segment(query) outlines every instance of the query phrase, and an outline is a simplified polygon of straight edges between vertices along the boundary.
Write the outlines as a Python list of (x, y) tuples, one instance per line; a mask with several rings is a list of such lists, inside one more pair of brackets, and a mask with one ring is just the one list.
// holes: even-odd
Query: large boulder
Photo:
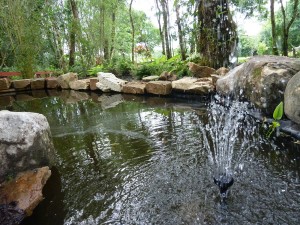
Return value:
[(36, 90), (45, 89), (45, 78), (39, 78), (35, 79), (32, 79), (31, 82), (31, 88), (32, 90)]
[(90, 85), (90, 80), (88, 79), (82, 79), (84, 80), (79, 80), (71, 81), (69, 84), (70, 88), (73, 90), (89, 90), (90, 88), (89, 89)]
[(101, 84), (107, 87), (111, 90), (117, 92), (121, 92), (123, 87), (126, 83), (126, 81), (118, 78), (113, 74), (111, 73), (107, 73), (99, 72), (98, 75), (98, 79)]
[(96, 88), (102, 91), (102, 92), (106, 92), (106, 93), (111, 91), (111, 89), (107, 86), (101, 83), (102, 82), (97, 82), (96, 84)]
[(192, 73), (194, 77), (199, 78), (209, 77), (212, 75), (210, 74), (215, 74), (216, 72), (216, 70), (210, 67), (204, 66), (200, 66), (192, 62), (190, 62), (187, 64), (191, 73)]
[(57, 79), (57, 80), (59, 84), (62, 89), (70, 89), (70, 82), (78, 80), (78, 75), (75, 73), (68, 73), (66, 74), (60, 75)]
[(13, 87), (16, 89), (30, 89), (31, 79), (24, 79), (20, 80), (15, 80), (11, 81), (13, 82)]
[(130, 82), (128, 83), (123, 86), (123, 90), (122, 91), (123, 93), (132, 94), (145, 94), (145, 92), (146, 84), (142, 82)]
[(151, 94), (160, 95), (167, 95), (171, 94), (172, 90), (172, 85), (170, 81), (151, 81), (146, 84), (146, 92)]
[[(47, 181), (51, 174), (49, 167), (44, 167), (37, 169), (19, 173), (13, 180), (8, 181), (1, 184), (0, 195), (0, 205), (8, 207), (12, 203), (16, 204), (14, 208), (19, 210), (25, 214), (24, 216), (30, 216), (33, 210), (43, 199), (42, 190)], [(3, 218), (7, 217), (8, 220), (13, 218), (9, 218), (10, 214), (4, 212), (3, 210), (2, 214)], [(5, 221), (0, 220), (1, 224), (10, 224), (9, 221), (3, 220)]]
[(51, 137), (50, 128), (48, 123), (46, 117), (41, 114), (26, 112), (12, 112), (5, 110), (0, 111), (0, 183), (8, 176), (15, 173), (48, 165), (54, 155), (54, 146)]
[(50, 77), (46, 79), (46, 88), (49, 89), (56, 89), (60, 88), (59, 82), (58, 81), (56, 77)]
[(214, 92), (214, 86), (212, 82), (212, 78), (202, 78), (186, 77), (182, 78), (182, 79), (175, 81), (172, 82), (172, 87), (174, 91), (189, 93), (199, 94), (203, 95), (208, 94)]
[(298, 124), (300, 124), (300, 72), (299, 72), (291, 78), (286, 87), (284, 95), (284, 110), (287, 117)]
[(5, 78), (0, 78), (0, 90), (6, 90), (10, 88), (11, 83), (9, 79)]
[(285, 89), (288, 82), (300, 69), (300, 60), (281, 56), (255, 56), (245, 63), (228, 72), (225, 76), (219, 79), (216, 84), (218, 93), (219, 92), (226, 95), (232, 95), (236, 97), (248, 99), (258, 107), (264, 110), (267, 114), (271, 114), (278, 103), (282, 100)]

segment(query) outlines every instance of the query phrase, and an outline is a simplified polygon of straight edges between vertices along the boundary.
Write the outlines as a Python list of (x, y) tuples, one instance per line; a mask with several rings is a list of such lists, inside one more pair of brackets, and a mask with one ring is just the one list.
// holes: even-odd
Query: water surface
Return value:
[[(49, 121), (56, 151), (56, 161), (52, 170), (53, 174), (45, 188), (45, 199), (36, 209), (33, 216), (24, 221), (22, 225), (37, 224), (47, 225), (127, 224), (299, 224), (300, 216), (299, 146), (291, 139), (287, 137), (265, 139), (261, 132), (261, 126), (245, 112), (249, 109), (248, 103), (234, 103), (229, 106), (218, 105), (200, 101), (177, 100), (170, 98), (158, 98), (121, 95), (105, 96), (89, 96), (85, 93), (74, 92), (62, 96), (24, 99), (17, 99), (10, 104), (2, 107), (15, 111), (28, 111), (43, 113)], [(220, 172), (220, 168), (228, 170), (233, 174), (235, 181), (228, 199), (225, 203), (221, 203), (217, 187), (213, 183), (213, 176)]]

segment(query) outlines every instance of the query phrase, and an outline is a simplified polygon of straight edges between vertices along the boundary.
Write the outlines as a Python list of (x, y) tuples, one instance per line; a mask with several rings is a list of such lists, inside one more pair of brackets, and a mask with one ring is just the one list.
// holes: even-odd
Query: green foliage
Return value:
[(97, 75), (97, 73), (102, 72), (103, 72), (104, 68), (104, 66), (102, 65), (98, 65), (94, 67), (92, 67), (92, 68), (88, 70), (88, 74), (92, 76), (95, 75)]
[(187, 62), (181, 60), (181, 55), (177, 55), (173, 57), (169, 59), (168, 60), (166, 56), (163, 56), (154, 60), (150, 62), (145, 62), (138, 65), (134, 73), (134, 74), (138, 79), (142, 79), (143, 77), (153, 75), (157, 75), (159, 76), (163, 71), (171, 72), (175, 74), (179, 77), (187, 76), (190, 75), (187, 66), (186, 67)]
[(282, 118), (283, 114), (283, 102), (280, 102), (276, 107), (273, 113), (273, 121), (271, 123), (267, 132), (267, 137), (270, 137), (275, 130), (276, 128), (280, 127), (279, 119), (280, 120)]
[(276, 120), (280, 120), (282, 118), (283, 114), (283, 102), (280, 102), (275, 109), (273, 113), (273, 119)]

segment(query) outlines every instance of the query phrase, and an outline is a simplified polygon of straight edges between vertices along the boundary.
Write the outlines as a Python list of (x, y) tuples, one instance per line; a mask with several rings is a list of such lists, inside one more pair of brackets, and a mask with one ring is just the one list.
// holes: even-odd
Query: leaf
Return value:
[(276, 128), (279, 127), (280, 127), (280, 123), (276, 121), (273, 121), (272, 123), (272, 127)]
[(283, 114), (283, 102), (281, 101), (277, 106), (274, 111), (273, 114), (274, 121), (275, 120), (280, 120), (282, 118)]

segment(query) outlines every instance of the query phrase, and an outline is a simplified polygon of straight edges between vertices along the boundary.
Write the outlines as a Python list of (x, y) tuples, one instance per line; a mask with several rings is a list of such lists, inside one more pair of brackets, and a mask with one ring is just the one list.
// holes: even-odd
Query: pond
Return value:
[[(32, 216), (26, 219), (22, 224), (27, 225), (41, 224), (46, 225), (131, 224), (299, 224), (300, 218), (299, 210), (300, 206), (300, 148), (296, 141), (284, 135), (276, 138), (265, 138), (259, 123), (246, 112), (252, 109), (248, 104), (235, 102), (226, 104), (217, 98), (220, 103), (212, 103), (208, 101), (126, 95), (95, 95), (89, 96), (85, 93), (76, 92), (70, 93), (55, 96), (38, 98), (18, 96), (10, 104), (0, 106), (13, 111), (26, 111), (42, 113), (46, 116), (50, 125), (57, 156), (52, 169), (52, 175), (44, 189), (45, 199), (35, 210)], [(220, 168), (230, 172), (235, 180), (226, 203), (221, 201), (218, 188), (213, 181), (213, 177), (220, 172)], [(74, 96), (84, 96), (79, 102)]]

